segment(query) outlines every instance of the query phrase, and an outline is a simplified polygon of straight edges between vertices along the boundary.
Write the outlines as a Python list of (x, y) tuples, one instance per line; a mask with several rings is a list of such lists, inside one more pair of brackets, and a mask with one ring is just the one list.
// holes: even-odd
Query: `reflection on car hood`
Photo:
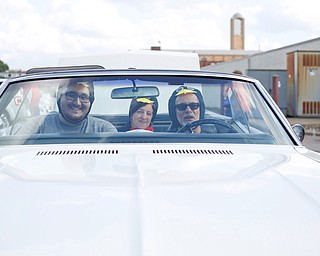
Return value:
[(1, 203), (0, 220), (0, 255), (114, 255), (284, 255), (318, 255), (320, 251), (320, 170), (315, 167), (314, 161), (305, 157), (290, 146), (254, 145), (231, 145), (207, 144), (195, 146), (190, 144), (170, 145), (139, 145), (97, 144), (93, 146), (59, 145), (54, 148), (46, 146), (2, 147), (0, 157), (0, 199)]

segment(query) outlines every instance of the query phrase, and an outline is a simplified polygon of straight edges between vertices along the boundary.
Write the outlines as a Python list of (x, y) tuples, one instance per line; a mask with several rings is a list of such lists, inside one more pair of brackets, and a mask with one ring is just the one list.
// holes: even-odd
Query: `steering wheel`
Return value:
[(237, 132), (235, 128), (230, 124), (222, 120), (216, 119), (201, 119), (191, 122), (188, 123), (181, 127), (177, 132), (178, 133), (183, 133), (188, 130), (192, 133), (193, 129), (195, 129), (197, 126), (205, 124), (211, 124), (218, 125), (222, 126), (228, 129), (228, 132)]

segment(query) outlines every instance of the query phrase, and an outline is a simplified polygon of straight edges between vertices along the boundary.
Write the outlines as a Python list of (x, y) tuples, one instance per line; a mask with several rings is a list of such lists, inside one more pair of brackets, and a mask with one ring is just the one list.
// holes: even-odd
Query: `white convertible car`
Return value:
[[(291, 127), (280, 110), (258, 81), (247, 76), (198, 71), (141, 70), (106, 70), (98, 66), (49, 68), (32, 69), (24, 76), (6, 80), (0, 87), (0, 114), (13, 113), (0, 129), (0, 256), (7, 256), (88, 256), (194, 256), (205, 255), (284, 256), (320, 256), (320, 154), (309, 150), (300, 144), (304, 134), (303, 126)], [(146, 104), (157, 102), (156, 108), (152, 110), (152, 122), (147, 129), (132, 129), (133, 118), (129, 113), (129, 106), (133, 100)], [(65, 104), (74, 115), (84, 111), (86, 106), (89, 113), (80, 120), (81, 127), (61, 112)], [(73, 83), (87, 85), (88, 93), (60, 88)]]

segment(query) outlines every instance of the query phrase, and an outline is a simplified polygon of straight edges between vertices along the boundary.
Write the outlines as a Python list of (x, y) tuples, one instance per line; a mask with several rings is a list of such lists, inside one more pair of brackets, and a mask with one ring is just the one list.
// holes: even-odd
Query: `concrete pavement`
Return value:
[(299, 117), (287, 117), (288, 120), (291, 125), (296, 124), (300, 124), (304, 126), (306, 134), (305, 138), (302, 143), (307, 148), (315, 151), (320, 152), (320, 116), (319, 118)]
[(320, 117), (318, 118), (300, 117), (287, 117), (288, 120), (291, 125), (296, 124), (300, 124), (304, 126), (306, 134), (311, 135), (316, 135), (320, 136)]

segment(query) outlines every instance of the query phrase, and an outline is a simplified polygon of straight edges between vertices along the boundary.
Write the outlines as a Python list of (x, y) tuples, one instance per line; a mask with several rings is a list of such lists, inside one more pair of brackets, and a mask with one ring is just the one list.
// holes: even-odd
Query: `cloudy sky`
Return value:
[(315, 38), (320, 36), (320, 20), (318, 0), (245, 0), (108, 0), (0, 0), (0, 59), (9, 65), (10, 69), (20, 69), (25, 70), (32, 67), (57, 65), (60, 56), (76, 53), (100, 53), (115, 50), (127, 50), (150, 49), (151, 46), (159, 45), (163, 49), (230, 50), (230, 20), (233, 15), (238, 12), (245, 18), (245, 49), (266, 51)]

